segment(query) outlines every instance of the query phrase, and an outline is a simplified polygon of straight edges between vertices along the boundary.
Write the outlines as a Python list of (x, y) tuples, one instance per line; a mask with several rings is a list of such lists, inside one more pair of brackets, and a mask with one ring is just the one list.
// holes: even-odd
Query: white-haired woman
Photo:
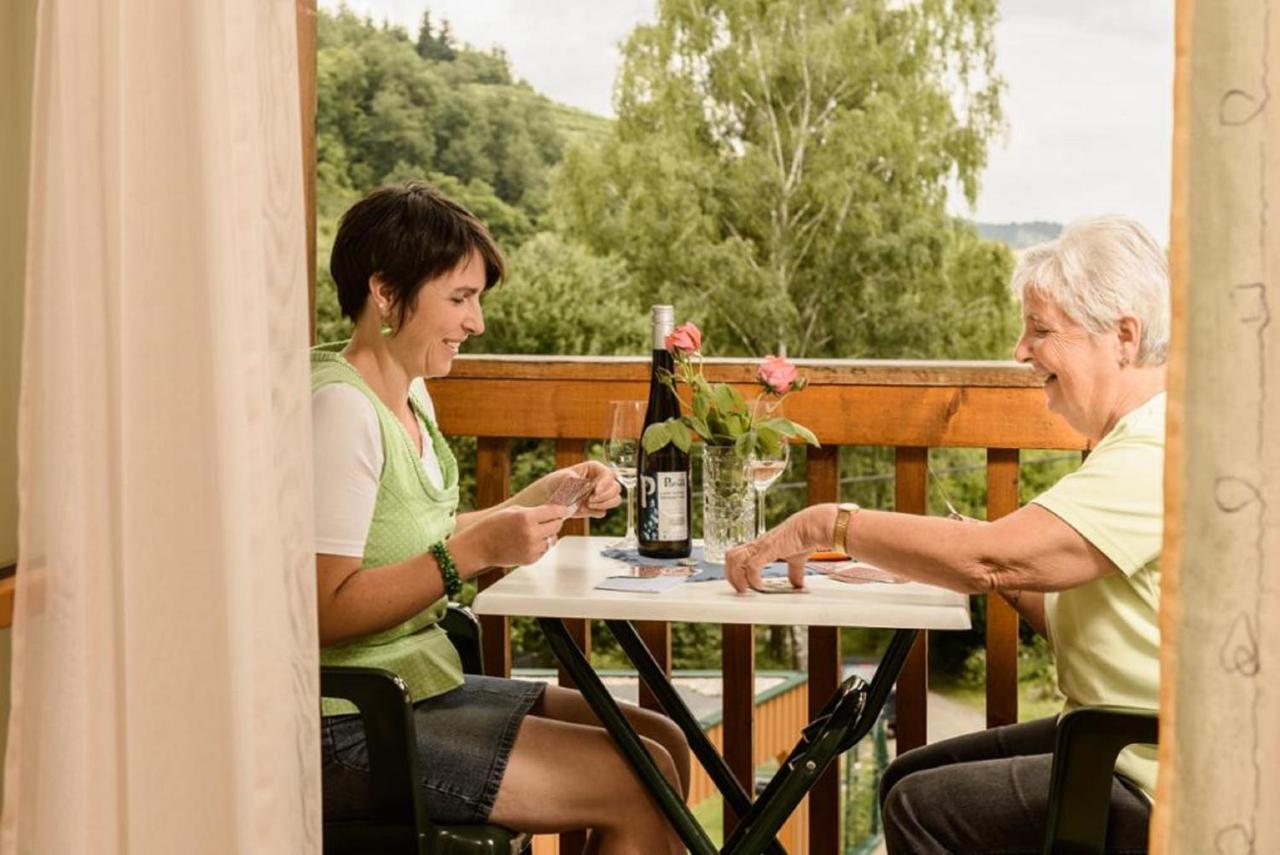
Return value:
[[(764, 564), (783, 557), (790, 562), (792, 584), (802, 585), (804, 557), (815, 550), (837, 548), (911, 579), (969, 593), (998, 592), (1052, 645), (1067, 709), (1090, 704), (1118, 704), (1155, 710), (1158, 704), (1158, 627), (1166, 362), (1169, 328), (1169, 288), (1165, 255), (1143, 227), (1124, 217), (1100, 217), (1071, 223), (1058, 239), (1030, 249), (1020, 259), (1011, 284), (1023, 301), (1024, 327), (1014, 355), (1043, 379), (1048, 406), (1089, 439), (1093, 450), (1081, 467), (1024, 507), (992, 524), (858, 509), (856, 505), (817, 505), (801, 511), (760, 539), (728, 554), (726, 575), (739, 592), (758, 585)], [(1049, 718), (962, 736), (907, 752), (892, 763), (882, 780), (881, 797), (889, 853), (979, 852), (1040, 852), (1043, 839), (1056, 719)], [(1145, 851), (1150, 801), (1157, 780), (1154, 748), (1138, 746), (1121, 753), (1111, 794), (1108, 851)]]

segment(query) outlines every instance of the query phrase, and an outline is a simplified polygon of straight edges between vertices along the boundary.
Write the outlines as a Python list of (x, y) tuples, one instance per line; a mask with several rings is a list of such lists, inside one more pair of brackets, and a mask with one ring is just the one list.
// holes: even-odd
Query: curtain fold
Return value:
[(316, 635), (312, 555), (307, 282), (294, 0), (224, 0), (216, 3), (43, 0), (38, 16), (19, 444), (20, 552), (13, 643), (13, 689), (0, 854), (302, 853), (320, 851)]
[(1166, 462), (1166, 547), (1163, 560), (1161, 767), (1153, 827), (1153, 851), (1234, 855), (1280, 852), (1280, 682), (1275, 678), (1280, 646), (1280, 342), (1276, 336), (1280, 297), (1280, 10), (1266, 0), (1178, 0), (1172, 256), (1174, 283), (1174, 352), (1171, 361), (1170, 455)]

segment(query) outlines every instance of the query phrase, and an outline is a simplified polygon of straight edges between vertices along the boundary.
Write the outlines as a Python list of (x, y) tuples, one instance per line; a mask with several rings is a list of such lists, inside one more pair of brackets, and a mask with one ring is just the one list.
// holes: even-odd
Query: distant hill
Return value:
[(590, 145), (602, 143), (608, 136), (613, 120), (578, 108), (552, 101), (548, 98), (553, 122), (568, 143), (583, 142)]
[(1022, 250), (1039, 243), (1057, 238), (1061, 232), (1063, 227), (1061, 223), (1041, 221), (997, 223), (974, 223), (980, 235), (984, 239), (1002, 242), (1015, 251)]

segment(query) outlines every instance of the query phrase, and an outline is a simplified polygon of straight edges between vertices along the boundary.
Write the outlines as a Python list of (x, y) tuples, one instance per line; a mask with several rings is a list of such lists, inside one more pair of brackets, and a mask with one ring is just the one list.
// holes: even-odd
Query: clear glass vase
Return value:
[(704, 560), (711, 563), (723, 563), (725, 554), (729, 549), (753, 540), (755, 529), (755, 506), (749, 473), (748, 458), (733, 446), (720, 446), (708, 445), (703, 448), (702, 467)]

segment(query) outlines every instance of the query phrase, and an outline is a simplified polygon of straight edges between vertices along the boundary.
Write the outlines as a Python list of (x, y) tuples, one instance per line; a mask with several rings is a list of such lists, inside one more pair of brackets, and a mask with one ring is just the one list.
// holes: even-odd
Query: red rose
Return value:
[(785, 394), (790, 391), (797, 376), (797, 368), (783, 357), (773, 356), (767, 356), (759, 367), (757, 377), (770, 391), (780, 395)]
[(699, 328), (691, 322), (676, 327), (664, 340), (665, 348), (670, 351), (677, 351), (687, 354), (695, 353), (700, 351), (702, 337)]

